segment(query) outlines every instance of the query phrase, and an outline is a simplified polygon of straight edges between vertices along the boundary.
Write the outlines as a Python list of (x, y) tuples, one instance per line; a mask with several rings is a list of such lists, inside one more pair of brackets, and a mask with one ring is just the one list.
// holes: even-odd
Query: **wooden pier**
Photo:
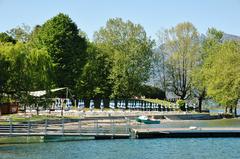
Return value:
[(90, 139), (126, 139), (133, 138), (137, 139), (150, 138), (189, 138), (224, 137), (240, 137), (240, 128), (226, 127), (217, 128), (203, 127), (194, 127), (194, 126), (187, 128), (152, 128), (147, 125), (138, 125), (138, 123), (132, 123), (129, 118), (99, 118), (77, 119), (62, 119), (54, 120), (32, 121), (18, 122), (10, 120), (0, 123), (0, 139), (7, 138), (26, 138), (27, 140), (32, 137), (33, 139), (38, 138), (43, 139), (43, 142), (47, 141), (72, 141)]
[(34, 136), (41, 136), (45, 138), (65, 138), (70, 137), (72, 141), (73, 138), (80, 139), (119, 139), (130, 138), (131, 134), (130, 135), (129, 119), (95, 119), (89, 120), (75, 119), (71, 121), (66, 120), (62, 119), (57, 121), (46, 120), (41, 122), (34, 122), (30, 121), (22, 123), (17, 123), (11, 120), (5, 123), (0, 125), (0, 137), (5, 137)]
[(154, 128), (136, 129), (132, 129), (133, 132), (135, 136), (135, 138), (178, 138), (199, 138), (218, 137), (240, 137), (240, 128), (231, 128), (233, 127), (221, 128), (217, 127), (213, 128), (207, 127), (209, 128), (192, 127), (188, 127), (190, 128)]

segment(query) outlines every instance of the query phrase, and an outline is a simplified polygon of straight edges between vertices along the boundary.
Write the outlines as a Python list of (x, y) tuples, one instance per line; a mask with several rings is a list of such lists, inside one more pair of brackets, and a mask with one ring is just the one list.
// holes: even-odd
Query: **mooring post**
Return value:
[(115, 130), (114, 119), (112, 119), (112, 136), (116, 135), (115, 134)]
[(96, 135), (98, 135), (98, 120), (94, 121), (97, 123), (95, 123), (96, 125)]
[(47, 135), (47, 129), (48, 123), (47, 119), (45, 119), (45, 135)]
[(9, 121), (10, 130), (9, 128), (10, 134), (11, 136), (13, 131), (12, 118), (10, 116)]
[(62, 119), (62, 135), (64, 135), (64, 116)]
[(30, 135), (30, 129), (31, 125), (30, 124), (30, 119), (28, 119), (28, 135)]
[(81, 133), (81, 119), (79, 119), (78, 126), (78, 130), (80, 136)]
[(129, 126), (128, 123), (129, 125), (129, 120), (130, 119), (126, 118), (126, 133), (129, 134)]

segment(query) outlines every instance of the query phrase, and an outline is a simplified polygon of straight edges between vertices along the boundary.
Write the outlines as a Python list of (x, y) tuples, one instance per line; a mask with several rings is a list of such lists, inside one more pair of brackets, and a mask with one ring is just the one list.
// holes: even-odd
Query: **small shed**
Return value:
[(0, 103), (0, 115), (3, 114), (11, 114), (18, 113), (19, 103), (15, 102), (10, 102), (12, 103)]

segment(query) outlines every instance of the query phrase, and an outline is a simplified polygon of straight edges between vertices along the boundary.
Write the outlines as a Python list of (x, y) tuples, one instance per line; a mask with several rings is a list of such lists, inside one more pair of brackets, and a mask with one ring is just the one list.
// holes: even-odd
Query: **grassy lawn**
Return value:
[(167, 107), (169, 107), (170, 104), (176, 104), (174, 103), (163, 100), (157, 99), (141, 99), (144, 101), (150, 102), (158, 104), (163, 105)]
[[(24, 122), (28, 122), (30, 120), (31, 122), (40, 121), (45, 121), (46, 119), (51, 120), (62, 119), (62, 117), (61, 116), (57, 116), (41, 115), (33, 115), (30, 117), (17, 114), (12, 114), (10, 115), (4, 115), (5, 119), (6, 120), (2, 119), (0, 122), (1, 125), (8, 125), (9, 123), (9, 119), (11, 119), (13, 124), (16, 124)], [(70, 117), (64, 117), (65, 119), (68, 118), (72, 118)]]
[(24, 143), (37, 143), (44, 142), (44, 138), (40, 136), (14, 136), (12, 137), (0, 137), (0, 144), (9, 144)]

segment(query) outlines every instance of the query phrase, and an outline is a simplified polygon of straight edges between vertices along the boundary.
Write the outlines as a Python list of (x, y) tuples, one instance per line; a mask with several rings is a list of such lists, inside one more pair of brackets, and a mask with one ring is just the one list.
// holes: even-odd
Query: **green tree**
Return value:
[(206, 98), (207, 94), (207, 92), (205, 82), (205, 78), (203, 70), (203, 65), (205, 60), (214, 48), (216, 46), (221, 43), (221, 40), (223, 36), (223, 32), (216, 30), (218, 29), (213, 28), (209, 28), (207, 32), (207, 36), (201, 41), (201, 50), (199, 58), (197, 61), (197, 65), (196, 66), (193, 70), (191, 74), (192, 82), (192, 90), (194, 97), (197, 97), (198, 99), (198, 104), (199, 112), (201, 112), (202, 106), (202, 101)]
[(79, 35), (79, 31), (76, 24), (66, 15), (61, 13), (46, 22), (39, 28), (35, 29), (36, 34), (33, 39), (39, 48), (46, 48), (52, 59), (54, 64), (54, 68), (56, 77), (56, 82), (58, 87), (68, 87), (74, 89), (78, 78), (81, 73), (82, 68), (85, 64), (86, 40)]
[(166, 30), (165, 31), (162, 38), (164, 39), (163, 50), (166, 54), (166, 61), (167, 73), (169, 84), (168, 89), (173, 92), (182, 99), (186, 99), (190, 94), (191, 88), (191, 75), (190, 77), (191, 72), (196, 65), (197, 59), (198, 59), (200, 46), (199, 39), (199, 35), (196, 28), (190, 23), (189, 22), (185, 22), (177, 25), (177, 26), (170, 29)]
[(202, 112), (202, 103), (203, 101), (206, 97), (207, 96), (207, 92), (206, 87), (204, 83), (205, 79), (205, 76), (203, 74), (202, 66), (196, 66), (196, 69), (195, 67), (191, 74), (192, 83), (192, 87), (191, 89), (193, 96), (197, 98), (198, 100), (198, 111), (201, 112)]
[(30, 100), (29, 93), (30, 91), (43, 90), (49, 90), (52, 85), (52, 80), (53, 72), (52, 70), (53, 66), (51, 58), (46, 50), (47, 49), (42, 49), (32, 48), (27, 44), (22, 43), (18, 43), (14, 45), (9, 43), (4, 45), (0, 46), (0, 52), (6, 55), (6, 57), (9, 61), (10, 66), (8, 69), (10, 76), (7, 82), (7, 89), (4, 91), (10, 91), (14, 92), (17, 97), (25, 106), (29, 105), (29, 98)]
[[(240, 67), (240, 53), (239, 55), (240, 50), (240, 46), (239, 42), (233, 41), (227, 41), (212, 48), (210, 53), (208, 55), (205, 62), (203, 68), (203, 72), (205, 77), (205, 83), (207, 87), (207, 89), (208, 95), (212, 97), (218, 102), (226, 107), (226, 110), (229, 106), (230, 110), (230, 113), (232, 113), (232, 108), (236, 108), (237, 103), (237, 102), (240, 97), (240, 93), (239, 89), (240, 85), (240, 73), (239, 75)], [(236, 109), (235, 110), (235, 115), (236, 113)]]
[(0, 44), (9, 42), (15, 44), (16, 42), (16, 40), (12, 37), (7, 34), (8, 33), (2, 32), (4, 33), (0, 33)]
[(7, 56), (4, 52), (5, 47), (4, 45), (0, 45), (0, 69), (1, 67), (0, 72), (0, 103), (3, 96), (4, 95), (2, 94), (7, 92), (7, 83), (10, 77), (10, 65), (11, 65), (10, 61), (7, 57)]
[(15, 39), (16, 40), (20, 42), (24, 42), (25, 43), (29, 41), (30, 39), (30, 30), (31, 30), (30, 26), (26, 25), (27, 24), (22, 24), (22, 26), (18, 26), (15, 28), (13, 28), (8, 31), (7, 30), (8, 35), (9, 35)]
[(94, 98), (94, 99), (107, 98), (111, 95), (111, 80), (109, 79), (111, 68), (111, 63), (112, 63), (109, 58), (107, 53), (103, 50), (97, 47), (92, 43), (89, 43), (87, 51), (87, 62), (84, 67), (76, 88), (78, 91), (81, 98), (89, 99)]
[(145, 97), (146, 98), (158, 99), (162, 99), (162, 100), (166, 98), (165, 93), (164, 91), (157, 87), (147, 85), (143, 85), (141, 88), (141, 95)]
[(158, 37), (158, 46), (154, 51), (153, 57), (152, 75), (153, 76), (152, 78), (154, 82), (154, 84), (160, 87), (165, 93), (166, 94), (168, 90), (169, 84), (168, 76), (167, 63), (168, 55), (166, 47), (166, 40), (167, 40), (165, 36), (166, 34), (166, 32), (159, 31), (157, 35)]
[(138, 94), (140, 86), (146, 81), (148, 80), (149, 76), (151, 63), (153, 42), (148, 38), (144, 29), (140, 24), (134, 24), (130, 21), (125, 22), (120, 18), (116, 18), (108, 20), (106, 26), (101, 28), (99, 31), (94, 34), (94, 40), (98, 46), (107, 50), (108, 50), (110, 58), (113, 62), (110, 77), (113, 82), (113, 90), (112, 97), (118, 97), (122, 98), (126, 97), (130, 97)]
[(41, 26), (40, 25), (36, 25), (33, 29), (30, 35), (30, 41), (29, 41), (32, 46), (37, 46), (42, 42), (39, 42), (38, 36), (39, 30), (40, 32)]

